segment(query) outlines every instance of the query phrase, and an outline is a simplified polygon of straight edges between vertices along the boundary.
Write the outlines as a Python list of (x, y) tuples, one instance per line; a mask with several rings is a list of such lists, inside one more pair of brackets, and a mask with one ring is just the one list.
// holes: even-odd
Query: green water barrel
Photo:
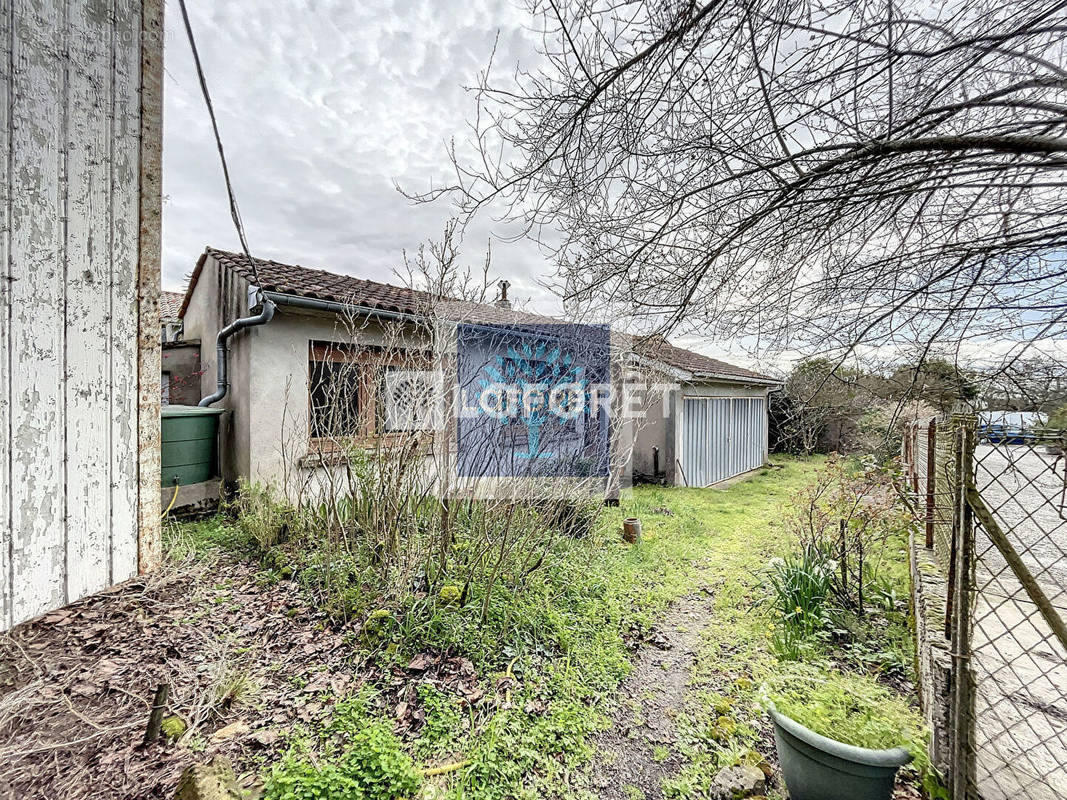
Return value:
[(165, 487), (173, 486), (176, 479), (182, 485), (199, 483), (214, 478), (215, 472), (218, 420), (224, 409), (179, 405), (163, 405), (161, 415), (161, 484)]

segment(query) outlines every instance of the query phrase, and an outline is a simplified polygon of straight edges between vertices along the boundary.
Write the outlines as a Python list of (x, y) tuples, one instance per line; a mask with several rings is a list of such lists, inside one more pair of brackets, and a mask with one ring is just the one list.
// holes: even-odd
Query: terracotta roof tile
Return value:
[[(382, 310), (410, 313), (425, 305), (427, 298), (425, 293), (407, 288), (306, 267), (256, 258), (260, 289), (338, 302), (350, 302)], [(255, 282), (253, 273), (244, 255), (208, 248), (207, 253), (218, 261), (251, 282)]]
[(638, 354), (687, 371), (702, 377), (731, 377), (770, 383), (780, 383), (778, 379), (752, 371), (688, 350), (676, 347), (659, 335), (635, 339), (634, 349)]
[(160, 317), (162, 322), (177, 322), (180, 317), (180, 312), (185, 295), (182, 293), (166, 291), (161, 291), (159, 307), (160, 309)]

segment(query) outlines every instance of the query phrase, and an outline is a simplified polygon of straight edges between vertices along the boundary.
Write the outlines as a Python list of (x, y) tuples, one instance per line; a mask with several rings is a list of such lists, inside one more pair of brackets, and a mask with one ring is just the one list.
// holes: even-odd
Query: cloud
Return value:
[[(257, 255), (385, 281), (402, 262), (402, 252), (440, 234), (450, 211), (446, 203), (415, 207), (394, 189), (396, 182), (418, 191), (447, 178), (446, 143), (453, 138), (462, 139), (475, 102), (465, 90), (487, 63), (497, 35), (497, 62), (510, 65), (536, 59), (528, 11), (498, 0), (327, 2), (303, 0), (267, 4), (244, 1), (218, 4), (189, 0), (189, 9), (251, 250)], [(240, 249), (230, 216), (221, 169), (177, 4), (167, 5), (164, 152), (163, 282), (167, 289), (180, 289), (205, 245)], [(530, 308), (546, 312), (559, 311), (558, 301), (536, 284), (552, 267), (532, 242), (504, 243), (505, 230), (486, 218), (467, 231), (464, 256), (478, 264), (492, 238), (494, 276), (511, 279), (513, 296), (530, 298)]]

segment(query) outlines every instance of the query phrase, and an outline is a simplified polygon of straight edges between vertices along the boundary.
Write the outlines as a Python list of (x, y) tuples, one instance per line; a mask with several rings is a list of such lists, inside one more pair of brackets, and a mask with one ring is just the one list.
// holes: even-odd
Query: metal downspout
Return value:
[(261, 312), (257, 315), (237, 319), (221, 330), (217, 336), (217, 387), (215, 392), (199, 400), (198, 406), (203, 407), (209, 406), (225, 397), (228, 391), (228, 356), (226, 344), (227, 339), (235, 333), (245, 328), (263, 325), (271, 321), (277, 307), (272, 300), (264, 298)]

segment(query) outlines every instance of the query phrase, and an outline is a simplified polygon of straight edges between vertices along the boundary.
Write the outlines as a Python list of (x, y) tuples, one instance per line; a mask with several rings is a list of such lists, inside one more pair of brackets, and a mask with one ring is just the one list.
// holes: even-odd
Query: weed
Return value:
[[(469, 658), (492, 692), (488, 676), (513, 663), (518, 684), (508, 705), (482, 707), (466, 716), (451, 696), (429, 686), (417, 690), (426, 721), (412, 750), (421, 759), (451, 752), (468, 764), (438, 780), (450, 800), (500, 800), (565, 794), (564, 783), (593, 756), (592, 736), (604, 725), (608, 699), (632, 666), (625, 638), (651, 629), (667, 607), (703, 585), (714, 585), (712, 625), (704, 632), (692, 680), (692, 705), (675, 719), (687, 764), (665, 792), (674, 797), (698, 796), (717, 769), (739, 762), (757, 745), (754, 703), (763, 683), (800, 665), (780, 662), (771, 647), (778, 613), (767, 591), (766, 560), (788, 554), (777, 520), (789, 500), (812, 475), (811, 464), (787, 459), (781, 469), (721, 491), (640, 487), (616, 509), (602, 510), (594, 528), (583, 536), (556, 535), (534, 540), (541, 548), (526, 566), (520, 547), (502, 562), (480, 553), (491, 530), (478, 507), (452, 509), (452, 545), (445, 563), (423, 562), (402, 577), (374, 561), (373, 535), (363, 544), (352, 527), (346, 541), (318, 534), (281, 545), (278, 566), (291, 565), (295, 579), (313, 602), (354, 623), (345, 634), (346, 645), (362, 652), (375, 648), (380, 659), (399, 660), (427, 650)], [(376, 723), (374, 698), (365, 694), (335, 706), (329, 727), (302, 744), (294, 736), (290, 753), (270, 772), (271, 800), (303, 800), (316, 794), (296, 794), (303, 781), (313, 784), (321, 797), (368, 797), (345, 759), (363, 726), (382, 724), (374, 748), (389, 746), (387, 722)], [(849, 644), (862, 644), (866, 658), (907, 646), (897, 623), (874, 592), (869, 602), (889, 624), (877, 638), (850, 631)], [(844, 678), (822, 656), (830, 647), (842, 647), (834, 629), (847, 619), (836, 619), (824, 627), (826, 638), (802, 637), (797, 657), (817, 661), (812, 667), (831, 685)], [(877, 571), (901, 596), (908, 571), (893, 539)], [(387, 640), (370, 647), (359, 627), (377, 609), (391, 614)], [(617, 544), (622, 517), (641, 517), (644, 540), (641, 549)], [(441, 602), (441, 586), (460, 586), (460, 602)], [(729, 720), (716, 741), (705, 735), (722, 718)], [(854, 678), (876, 686), (874, 679), (857, 674)], [(881, 646), (890, 635), (893, 647)]]
[(224, 709), (242, 705), (247, 706), (254, 706), (262, 687), (261, 682), (239, 665), (226, 661), (219, 664), (212, 681), (212, 692), (215, 705)]
[(425, 719), (415, 750), (421, 755), (426, 756), (448, 747), (459, 738), (463, 721), (459, 703), (455, 697), (441, 691), (431, 684), (426, 683), (418, 685), (417, 694), (419, 703), (425, 715)]
[(927, 733), (910, 704), (887, 688), (879, 685), (860, 675), (838, 674), (828, 681), (824, 670), (812, 665), (794, 664), (783, 670), (769, 675), (763, 689), (764, 696), (775, 703), (779, 710), (817, 733), (860, 747), (879, 749), (903, 746), (915, 757), (914, 767), (923, 773), (929, 766), (926, 750)]
[(411, 758), (405, 751), (387, 723), (369, 717), (368, 695), (364, 693), (336, 705), (331, 723), (322, 733), (326, 751), (321, 759), (311, 757), (304, 742), (299, 742), (271, 769), (266, 782), (264, 800), (394, 800), (412, 797), (419, 788), (420, 778)]
[(273, 489), (264, 485), (242, 482), (235, 498), (226, 508), (234, 517), (238, 540), (254, 552), (262, 554), (267, 552), (275, 546), (288, 540), (293, 531), (297, 519), (295, 511), (281, 500)]
[(827, 604), (833, 589), (833, 564), (826, 559), (823, 553), (812, 547), (806, 547), (798, 554), (792, 553), (773, 562), (771, 570), (771, 584), (774, 603), (787, 627), (808, 634), (824, 627), (828, 620)]

